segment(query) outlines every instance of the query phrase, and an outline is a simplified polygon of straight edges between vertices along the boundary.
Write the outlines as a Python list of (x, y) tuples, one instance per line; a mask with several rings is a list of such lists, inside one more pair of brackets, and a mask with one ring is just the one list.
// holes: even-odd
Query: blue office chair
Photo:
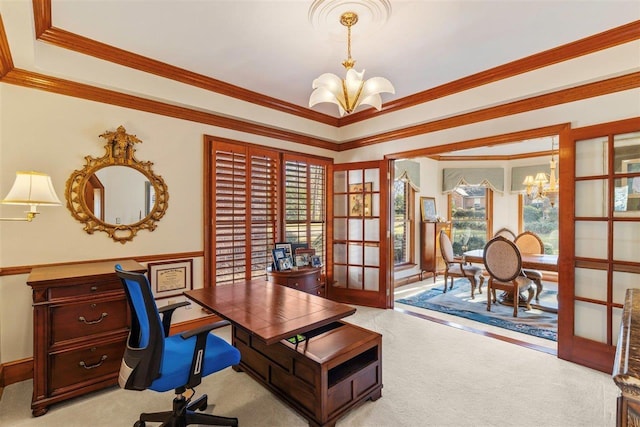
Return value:
[[(190, 304), (184, 302), (157, 308), (147, 278), (144, 274), (123, 271), (120, 265), (116, 265), (115, 271), (122, 281), (127, 299), (131, 309), (131, 327), (119, 374), (119, 386), (125, 389), (136, 390), (150, 389), (161, 393), (175, 388), (176, 396), (173, 401), (173, 410), (154, 413), (142, 413), (133, 427), (145, 427), (147, 422), (160, 422), (162, 426), (186, 426), (192, 424), (230, 426), (238, 426), (238, 419), (194, 412), (206, 410), (208, 397), (204, 395), (192, 402), (192, 398), (195, 394), (194, 387), (200, 384), (202, 377), (239, 363), (240, 355), (238, 350), (221, 338), (209, 333), (212, 329), (229, 324), (225, 321), (221, 321), (182, 333), (169, 336), (172, 315), (176, 308)], [(188, 389), (191, 393), (188, 398), (184, 396)]]

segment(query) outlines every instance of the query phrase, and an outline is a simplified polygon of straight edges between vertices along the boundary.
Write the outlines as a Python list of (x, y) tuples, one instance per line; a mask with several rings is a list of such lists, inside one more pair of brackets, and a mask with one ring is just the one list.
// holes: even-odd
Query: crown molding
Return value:
[(51, 0), (33, 0), (34, 18), (36, 39), (66, 49), (148, 73), (247, 102), (333, 126), (338, 126), (338, 118), (334, 117), (275, 98), (184, 69), (75, 34), (65, 30), (54, 27), (51, 18)]
[(0, 18), (0, 79), (15, 67), (14, 66), (9, 45), (6, 33), (2, 19)]
[(174, 118), (196, 122), (247, 133), (331, 150), (335, 150), (336, 145), (334, 142), (268, 126), (200, 111), (127, 94), (28, 71), (14, 68), (2, 77), (2, 82), (98, 102), (152, 113)]
[(376, 135), (349, 141), (339, 145), (338, 150), (343, 151), (415, 136), (442, 130), (471, 124), (525, 112), (554, 106), (640, 87), (640, 72), (634, 72), (628, 74), (549, 93), (503, 104), (467, 113), (383, 133)]
[(480, 86), (622, 44), (635, 40), (640, 39), (640, 21), (635, 21), (625, 25), (554, 48), (411, 95), (383, 104), (381, 112), (372, 108), (340, 118), (330, 116), (274, 98), (136, 54), (54, 27), (51, 16), (51, 0), (33, 0), (34, 17), (36, 33), (36, 38), (60, 47), (136, 69), (258, 105), (337, 127), (341, 127), (392, 112), (408, 108)]
[(570, 129), (570, 123), (562, 123), (543, 127), (525, 130), (469, 140), (455, 142), (429, 147), (389, 154), (384, 157), (388, 159), (397, 159), (421, 157), (428, 157), (436, 160), (440, 158), (440, 154), (448, 152), (498, 145), (520, 141), (558, 135), (566, 130)]
[(402, 98), (384, 104), (379, 112), (372, 108), (340, 118), (340, 126), (351, 124), (369, 119), (377, 116), (411, 107), (494, 82), (572, 59), (629, 42), (640, 39), (640, 21), (635, 21), (628, 24), (554, 48), (505, 64)]

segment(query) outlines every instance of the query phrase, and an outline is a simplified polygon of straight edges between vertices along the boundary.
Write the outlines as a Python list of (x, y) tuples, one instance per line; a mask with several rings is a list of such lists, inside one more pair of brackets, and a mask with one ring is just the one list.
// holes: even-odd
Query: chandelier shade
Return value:
[(395, 93), (395, 89), (388, 79), (381, 77), (374, 77), (364, 81), (365, 70), (359, 72), (352, 68), (356, 62), (351, 57), (351, 28), (358, 20), (357, 14), (353, 12), (345, 12), (341, 17), (340, 22), (348, 28), (348, 57), (342, 64), (347, 71), (344, 79), (332, 73), (324, 73), (314, 80), (312, 84), (312, 92), (309, 101), (310, 108), (320, 103), (332, 103), (337, 105), (341, 117), (352, 112), (360, 105), (370, 105), (380, 111), (382, 107), (382, 101), (380, 93)]
[(522, 184), (526, 187), (525, 192), (530, 199), (540, 201), (548, 199), (552, 208), (558, 200), (559, 188), (559, 184), (556, 178), (556, 170), (557, 164), (554, 155), (554, 142), (552, 138), (551, 158), (549, 165), (550, 174), (548, 175), (544, 172), (538, 172), (534, 179), (533, 175), (527, 175)]

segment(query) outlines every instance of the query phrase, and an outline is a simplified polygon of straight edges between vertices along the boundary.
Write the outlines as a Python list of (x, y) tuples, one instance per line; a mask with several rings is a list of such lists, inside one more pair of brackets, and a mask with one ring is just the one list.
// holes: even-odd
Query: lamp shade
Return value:
[(56, 194), (49, 175), (42, 173), (30, 171), (26, 172), (19, 170), (16, 174), (16, 179), (11, 189), (5, 198), (0, 202), (4, 204), (25, 205), (36, 206), (40, 205), (51, 206), (60, 206), (61, 202)]

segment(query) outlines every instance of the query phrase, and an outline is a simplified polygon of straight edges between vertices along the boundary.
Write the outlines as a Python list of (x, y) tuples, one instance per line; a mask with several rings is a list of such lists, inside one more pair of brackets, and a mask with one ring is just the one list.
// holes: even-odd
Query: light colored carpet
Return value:
[[(417, 318), (396, 311), (358, 307), (357, 313), (346, 320), (383, 334), (383, 385), (382, 398), (375, 402), (367, 402), (338, 420), (337, 426), (506, 426), (531, 427), (614, 426), (618, 390), (609, 375), (560, 360), (554, 356), (462, 330)], [(165, 410), (170, 407), (173, 393), (137, 392), (113, 388), (52, 406), (44, 416), (32, 419), (30, 410), (31, 380), (6, 387), (0, 403), (0, 426), (95, 427), (131, 426), (141, 411)], [(196, 392), (208, 394), (216, 414), (238, 417), (242, 427), (285, 427), (308, 426), (307, 421), (246, 375), (229, 369), (204, 378)], [(228, 339), (229, 327), (219, 331), (220, 335)]]

